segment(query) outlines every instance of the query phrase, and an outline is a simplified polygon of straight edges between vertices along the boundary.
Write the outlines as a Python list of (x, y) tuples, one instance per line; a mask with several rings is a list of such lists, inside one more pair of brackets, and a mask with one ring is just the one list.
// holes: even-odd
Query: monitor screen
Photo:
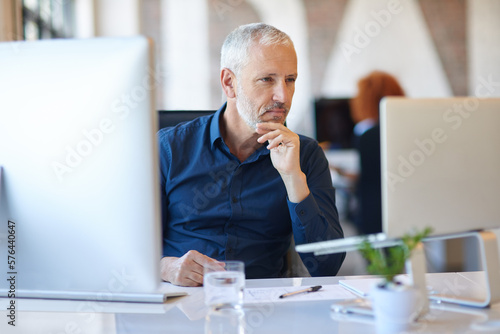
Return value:
[[(500, 187), (500, 156), (497, 152), (500, 145), (500, 98), (479, 99), (472, 97), (417, 99), (398, 97), (389, 97), (382, 100), (380, 122), (382, 201), (382, 233), (368, 235), (369, 240), (382, 248), (395, 244), (397, 239), (406, 234), (429, 227), (433, 229), (432, 235), (444, 238), (454, 234), (496, 228), (500, 227), (500, 207), (497, 202), (497, 194)], [(359, 246), (368, 236), (353, 236), (349, 238), (299, 245), (295, 248), (300, 252), (313, 252), (319, 255), (345, 251), (357, 250)]]
[[(144, 37), (133, 37), (0, 43), (0, 128), (0, 165), (2, 169), (0, 184), (0, 257), (6, 260), (1, 264), (2, 273), (13, 272), (17, 291), (55, 290), (74, 291), (97, 291), (105, 297), (114, 293), (152, 291), (159, 287), (159, 263), (161, 248), (156, 138), (157, 116), (153, 102), (154, 81), (151, 75), (151, 42)], [(5, 279), (0, 282), (0, 293), (5, 294), (8, 283)], [(6, 267), (9, 253), (13, 261), (12, 266)]]
[(353, 148), (353, 131), (354, 123), (350, 115), (349, 98), (342, 98), (332, 99), (322, 98), (315, 101), (315, 112), (316, 134), (316, 139), (320, 142), (330, 142), (330, 149), (348, 149)]
[(433, 228), (433, 235), (439, 235), (487, 229), (500, 226), (500, 207), (498, 203), (498, 192), (500, 188), (500, 156), (497, 151), (500, 146), (500, 98), (480, 99), (473, 97), (466, 97), (426, 99), (392, 98), (382, 100), (380, 121), (381, 135), (382, 199), (383, 230), (391, 237), (398, 237), (414, 229), (422, 229), (428, 226)]

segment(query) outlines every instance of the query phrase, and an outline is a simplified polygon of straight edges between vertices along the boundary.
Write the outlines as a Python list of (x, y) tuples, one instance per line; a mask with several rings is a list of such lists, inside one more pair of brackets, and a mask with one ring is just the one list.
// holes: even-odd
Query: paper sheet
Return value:
[(356, 298), (356, 296), (336, 283), (335, 285), (322, 285), (322, 287), (319, 291), (307, 293), (302, 293), (284, 298), (278, 298), (283, 294), (308, 288), (308, 286), (277, 287), (269, 288), (245, 288), (244, 301), (245, 304), (258, 303), (282, 303), (299, 301), (320, 300), (328, 300), (349, 299)]
[[(369, 297), (370, 291), (374, 285), (378, 284), (378, 283), (382, 282), (382, 278), (361, 278), (359, 279), (353, 279), (339, 280), (339, 284), (348, 290), (352, 292), (357, 296), (367, 298), (365, 297)], [(412, 284), (410, 279), (407, 274), (396, 275), (397, 280), (403, 283), (408, 284)]]
[(357, 296), (364, 297), (364, 298), (369, 296), (370, 291), (374, 285), (382, 281), (383, 280), (378, 278), (370, 279), (364, 278), (362, 279), (358, 279), (340, 280), (339, 285), (354, 293)]

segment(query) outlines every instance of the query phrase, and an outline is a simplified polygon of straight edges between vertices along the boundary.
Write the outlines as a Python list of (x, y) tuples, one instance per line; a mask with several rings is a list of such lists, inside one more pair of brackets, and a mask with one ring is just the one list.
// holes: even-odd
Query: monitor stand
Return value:
[[(480, 254), (480, 259), (483, 272), (470, 273), (474, 275), (474, 280), (468, 280), (465, 276), (461, 282), (454, 281), (449, 283), (443, 282), (443, 286), (435, 286), (432, 282), (431, 284), (437, 293), (429, 295), (429, 298), (441, 302), (446, 302), (475, 307), (489, 307), (500, 300), (500, 285), (497, 283), (500, 282), (500, 261), (498, 243), (496, 235), (492, 230), (483, 230), (485, 231), (468, 232), (439, 237), (430, 237), (429, 240), (442, 240), (472, 237), (476, 238), (478, 242)], [(460, 287), (467, 284), (468, 288), (458, 289), (461, 291), (450, 289), (450, 284), (455, 284), (455, 286)], [(420, 272), (415, 279), (422, 279)]]

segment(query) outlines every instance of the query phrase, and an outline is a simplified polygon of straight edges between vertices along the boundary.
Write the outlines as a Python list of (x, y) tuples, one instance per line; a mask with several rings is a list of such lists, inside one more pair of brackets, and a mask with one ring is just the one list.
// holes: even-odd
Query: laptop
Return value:
[(415, 230), (420, 231), (427, 227), (432, 227), (433, 231), (431, 236), (441, 237), (464, 232), (490, 229), (500, 227), (500, 207), (497, 202), (500, 185), (500, 156), (496, 153), (500, 144), (500, 99), (496, 98), (481, 99), (470, 97), (416, 99), (400, 97), (390, 97), (382, 100), (380, 108), (382, 191), (382, 233), (352, 237), (295, 246), (298, 252), (313, 252), (318, 255), (357, 250), (362, 240), (367, 240), (379, 247), (386, 247), (398, 244), (401, 236)]
[(128, 37), (0, 43), (0, 90), (3, 94), (0, 103), (0, 258), (4, 259), (0, 266), (9, 279), (0, 281), (0, 296), (8, 298), (47, 298), (109, 301), (162, 302), (169, 296), (160, 291), (159, 263), (161, 256), (160, 206), (156, 139), (157, 115), (153, 102), (155, 85), (151, 41), (143, 37)]

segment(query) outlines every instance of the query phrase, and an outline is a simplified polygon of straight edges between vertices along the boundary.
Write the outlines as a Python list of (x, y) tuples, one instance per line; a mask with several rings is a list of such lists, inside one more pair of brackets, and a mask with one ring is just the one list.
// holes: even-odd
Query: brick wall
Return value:
[(419, 0), (423, 14), (437, 50), (454, 95), (467, 95), (468, 91), (467, 61), (466, 42), (466, 9), (465, 0)]
[(312, 94), (319, 98), (325, 72), (325, 66), (332, 52), (338, 29), (339, 29), (347, 0), (307, 0), (305, 4), (307, 15), (309, 34), (309, 49), (311, 74)]

